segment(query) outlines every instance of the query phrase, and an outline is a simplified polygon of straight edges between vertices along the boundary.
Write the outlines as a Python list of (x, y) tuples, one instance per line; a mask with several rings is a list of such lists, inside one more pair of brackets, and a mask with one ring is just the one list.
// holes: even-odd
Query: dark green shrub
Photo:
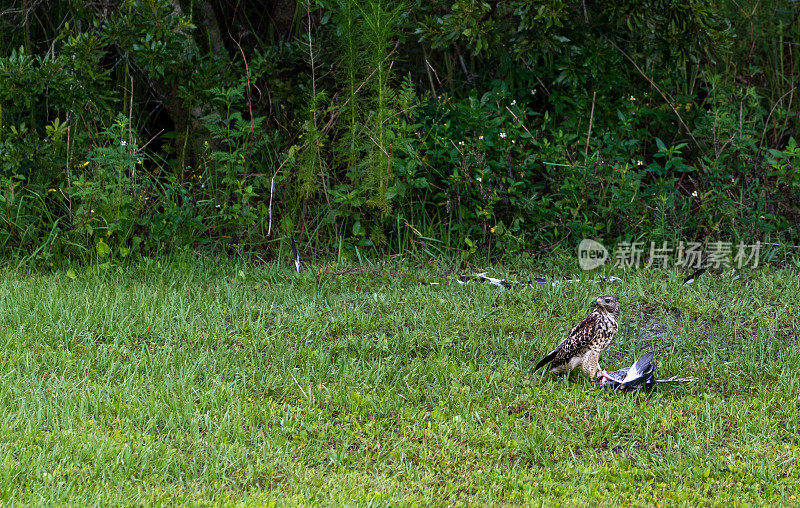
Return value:
[(355, 259), (414, 248), (433, 257), (450, 248), (468, 254), (494, 255), (574, 244), (582, 238), (671, 240), (675, 237), (800, 240), (796, 136), (800, 123), (795, 85), (800, 77), (800, 60), (794, 55), (800, 36), (793, 3), (687, 1), (587, 2), (510, 0), (506, 2), (346, 0), (264, 4), (187, 0), (130, 0), (112, 5), (83, 2), (32, 3), (29, 13), (13, 9), (0, 16), (0, 163), (0, 252), (25, 260), (53, 262), (62, 259), (156, 252), (183, 247), (272, 255), (287, 235), (309, 248)]

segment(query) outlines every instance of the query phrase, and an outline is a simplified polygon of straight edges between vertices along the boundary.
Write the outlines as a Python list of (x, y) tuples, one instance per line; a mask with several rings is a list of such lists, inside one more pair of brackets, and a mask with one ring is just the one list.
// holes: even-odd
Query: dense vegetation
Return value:
[(294, 235), (305, 248), (348, 258), (412, 249), (435, 255), (444, 248), (491, 254), (575, 244), (580, 238), (669, 240), (676, 237), (797, 242), (800, 229), (800, 149), (792, 135), (799, 131), (800, 11), (793, 1), (669, 0), (624, 1), (516, 0), (485, 2), (470, 0), (346, 0), (223, 2), (215, 0), (118, 0), (55, 2), (16, 0), (0, 10), (0, 254), (42, 264), (68, 259), (152, 253), (182, 246), (272, 256)]

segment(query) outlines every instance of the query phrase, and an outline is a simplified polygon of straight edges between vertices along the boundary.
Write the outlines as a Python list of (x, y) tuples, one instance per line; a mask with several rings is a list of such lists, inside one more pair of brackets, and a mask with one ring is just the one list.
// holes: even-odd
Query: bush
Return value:
[(800, 128), (793, 85), (800, 70), (791, 48), (800, 38), (789, 1), (774, 2), (766, 8), (709, 0), (586, 3), (561, 1), (455, 2), (320, 0), (289, 7), (278, 1), (265, 15), (257, 5), (235, 7), (215, 1), (128, 0), (113, 7), (86, 2), (32, 4), (29, 12), (8, 10), (0, 21), (0, 113), (0, 235), (2, 255), (37, 262), (96, 256), (101, 242), (112, 256), (156, 252), (183, 246), (271, 256), (287, 235), (318, 251), (354, 258), (415, 249), (435, 257), (446, 248), (488, 256), (578, 242), (581, 238), (634, 239), (706, 238), (799, 240), (797, 147), (791, 135)]

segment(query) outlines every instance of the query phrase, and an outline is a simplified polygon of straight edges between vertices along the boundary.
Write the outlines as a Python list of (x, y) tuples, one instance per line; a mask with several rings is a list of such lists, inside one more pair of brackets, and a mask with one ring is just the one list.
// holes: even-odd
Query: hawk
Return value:
[(558, 373), (572, 370), (579, 366), (593, 380), (598, 376), (602, 385), (609, 378), (607, 371), (599, 369), (599, 355), (611, 345), (612, 340), (618, 329), (619, 305), (617, 298), (609, 295), (601, 295), (592, 304), (593, 308), (584, 319), (573, 328), (565, 339), (536, 365), (534, 371), (550, 363), (550, 373)]

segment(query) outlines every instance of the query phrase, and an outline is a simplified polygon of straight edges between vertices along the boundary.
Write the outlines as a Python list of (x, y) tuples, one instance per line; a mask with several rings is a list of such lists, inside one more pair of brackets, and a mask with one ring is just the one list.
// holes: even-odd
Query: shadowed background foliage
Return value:
[(487, 2), (468, 0), (345, 0), (234, 2), (182, 0), (69, 1), (13, 0), (0, 9), (0, 255), (38, 264), (153, 253), (182, 247), (270, 257), (288, 248), (287, 236), (296, 237), (305, 250), (346, 260), (410, 250), (433, 256), (452, 250), (467, 256), (571, 247), (582, 238), (670, 240), (678, 237), (748, 241), (797, 242), (800, 219), (800, 151), (792, 135), (799, 129), (800, 27), (797, 2), (681, 0), (612, 1), (522, 0)]

